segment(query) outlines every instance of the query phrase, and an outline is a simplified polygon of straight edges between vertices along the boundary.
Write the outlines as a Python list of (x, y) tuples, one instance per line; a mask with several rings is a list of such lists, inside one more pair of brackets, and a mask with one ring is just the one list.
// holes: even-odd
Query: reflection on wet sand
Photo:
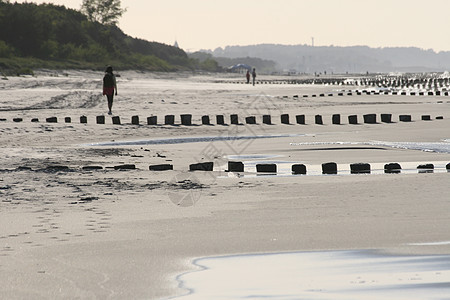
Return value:
[(381, 254), (375, 251), (363, 250), (357, 251), (335, 251), (242, 255), (206, 258), (202, 258), (195, 260), (194, 264), (199, 267), (199, 271), (184, 274), (178, 277), (179, 284), (188, 292), (181, 299), (316, 299), (442, 299), (443, 295), (450, 295), (450, 255), (414, 256), (400, 256)]

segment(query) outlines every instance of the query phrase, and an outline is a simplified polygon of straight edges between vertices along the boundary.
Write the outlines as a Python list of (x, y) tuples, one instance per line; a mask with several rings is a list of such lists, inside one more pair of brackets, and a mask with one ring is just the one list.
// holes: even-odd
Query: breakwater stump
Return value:
[(118, 116), (113, 116), (112, 119), (112, 123), (115, 125), (119, 125), (121, 124), (120, 117)]
[(174, 125), (175, 123), (175, 116), (173, 115), (165, 115), (165, 125)]
[(222, 115), (216, 115), (216, 124), (219, 125), (225, 125), (224, 116)]
[(275, 164), (257, 164), (256, 167), (257, 172), (260, 173), (276, 173), (277, 171), (277, 165)]
[(192, 171), (213, 171), (213, 167), (214, 163), (212, 162), (201, 162), (203, 163), (198, 163), (192, 164), (189, 166), (189, 170)]
[(134, 125), (139, 125), (140, 121), (139, 123), (139, 116), (135, 115), (136, 116), (132, 116), (131, 123)]
[(268, 125), (272, 124), (271, 121), (271, 115), (263, 115), (263, 124), (268, 124)]
[(183, 114), (181, 115), (180, 116), (181, 120), (181, 124), (184, 125), (188, 126), (192, 125), (192, 115), (190, 114)]
[(322, 166), (322, 174), (337, 174), (337, 164), (334, 162), (329, 162), (327, 163), (323, 163)]
[(352, 125), (358, 124), (358, 119), (357, 115), (350, 115), (349, 114), (348, 119), (349, 124), (354, 124)]
[(371, 168), (370, 164), (366, 163), (353, 163), (355, 164), (350, 164), (351, 174), (370, 174), (371, 172)]
[(384, 123), (392, 123), (392, 114), (381, 114), (381, 121)]
[(151, 117), (147, 117), (147, 125), (157, 125), (157, 116), (149, 116)]
[(333, 114), (332, 117), (332, 124), (339, 125), (341, 122), (341, 118), (340, 114)]
[(229, 161), (228, 164), (228, 172), (244, 172), (244, 166), (243, 162), (231, 161)]
[(105, 124), (105, 116), (101, 115), (102, 116), (96, 116), (96, 123), (99, 124)]
[(171, 164), (160, 164), (156, 165), (150, 165), (149, 168), (150, 171), (162, 171), (173, 170), (173, 165)]
[(400, 164), (398, 163), (389, 163), (384, 165), (384, 172), (387, 173), (391, 173), (396, 174), (400, 173), (402, 168)]
[(291, 170), (292, 174), (297, 175), (305, 175), (307, 173), (307, 169), (305, 165), (303, 164), (295, 164), (291, 166)]
[(301, 124), (304, 125), (305, 123), (305, 115), (296, 115), (296, 120), (297, 124)]
[(207, 115), (203, 115), (201, 119), (202, 119), (202, 125), (211, 125), (210, 121), (210, 117)]

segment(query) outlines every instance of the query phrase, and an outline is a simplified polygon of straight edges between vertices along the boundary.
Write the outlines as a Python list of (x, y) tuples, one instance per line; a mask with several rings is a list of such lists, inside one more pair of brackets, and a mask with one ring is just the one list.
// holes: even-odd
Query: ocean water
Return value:
[(175, 299), (283, 299), (339, 300), (364, 299), (403, 299), (408, 300), (423, 299), (450, 299), (450, 255), (422, 256), (412, 256), (390, 255), (368, 250), (357, 250), (355, 251), (338, 251), (304, 252), (246, 255), (237, 255), (220, 257), (200, 258), (193, 262), (200, 270), (183, 274), (177, 277), (179, 287), (185, 291), (184, 295)]
[(192, 137), (168, 138), (151, 139), (141, 140), (121, 141), (107, 142), (103, 142), (88, 144), (88, 146), (126, 146), (135, 145), (174, 144), (194, 143), (207, 142), (234, 141), (244, 140), (263, 139), (277, 138), (290, 137), (302, 136), (304, 134), (281, 134), (279, 135), (248, 135), (250, 136), (242, 135), (230, 135), (214, 136)]
[[(88, 146), (120, 146), (141, 145), (164, 144), (181, 144), (188, 143), (211, 142), (260, 139), (265, 139), (306, 136), (304, 134), (276, 134), (272, 135), (228, 135), (214, 136), (192, 137), (182, 137), (139, 140), (121, 141), (103, 142), (88, 144)], [(429, 152), (450, 153), (450, 139), (445, 139), (440, 142), (392, 142), (380, 141), (358, 142), (342, 142), (338, 141), (334, 142), (319, 142), (291, 143), (286, 146), (321, 145), (361, 145), (376, 146), (426, 151)]]
[(290, 143), (291, 146), (314, 145), (360, 145), (377, 146), (395, 148), (413, 150), (418, 150), (428, 152), (446, 153), (450, 153), (450, 139), (445, 139), (440, 142), (394, 142), (380, 141), (358, 142), (325, 142), (303, 143)]

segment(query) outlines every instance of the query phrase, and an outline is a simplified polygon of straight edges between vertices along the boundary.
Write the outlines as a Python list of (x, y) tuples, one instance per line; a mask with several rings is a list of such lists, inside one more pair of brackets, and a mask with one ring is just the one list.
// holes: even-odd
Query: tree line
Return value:
[(157, 42), (151, 42), (131, 37), (122, 32), (115, 22), (100, 22), (96, 18), (91, 18), (79, 11), (52, 4), (18, 3), (12, 3), (0, 0), (0, 70), (6, 73), (9, 69), (26, 68), (59, 68), (100, 69), (109, 64), (113, 65), (118, 69), (136, 69), (154, 71), (192, 70), (201, 67), (201, 63), (197, 60), (189, 58), (182, 49)]

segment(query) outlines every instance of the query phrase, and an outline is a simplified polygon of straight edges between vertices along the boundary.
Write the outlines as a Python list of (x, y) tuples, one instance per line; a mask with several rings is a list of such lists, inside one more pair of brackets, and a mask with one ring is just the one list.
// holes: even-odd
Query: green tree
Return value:
[(89, 20), (94, 22), (98, 22), (105, 25), (117, 25), (119, 19), (126, 11), (126, 9), (121, 9), (121, 0), (83, 0), (81, 8), (81, 11), (87, 16)]

